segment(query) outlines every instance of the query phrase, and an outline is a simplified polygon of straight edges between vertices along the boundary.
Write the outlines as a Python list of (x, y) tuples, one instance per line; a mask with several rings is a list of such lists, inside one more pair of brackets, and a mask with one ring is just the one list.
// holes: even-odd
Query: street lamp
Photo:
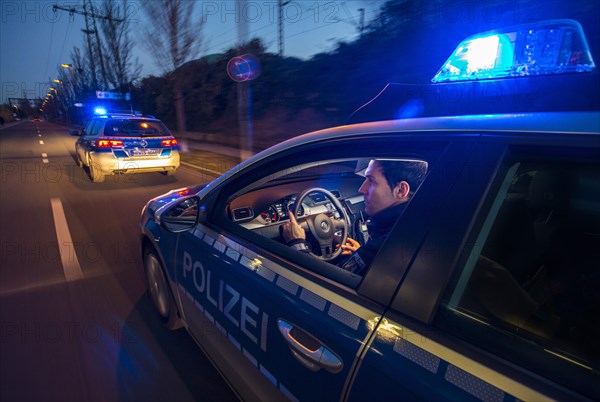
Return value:
[[(58, 79), (54, 79), (53, 82), (58, 83), (62, 89), (63, 96), (65, 97), (67, 101), (71, 103), (73, 102), (73, 97), (72, 99), (71, 95), (65, 86), (62, 80)], [(50, 90), (54, 90), (54, 88), (50, 86)]]
[(61, 67), (69, 69), (71, 73), (72, 81), (73, 100), (75, 101), (76, 97), (77, 97), (76, 93), (76, 89), (77, 81), (74, 72), (74, 68), (72, 64), (65, 63), (61, 63)]

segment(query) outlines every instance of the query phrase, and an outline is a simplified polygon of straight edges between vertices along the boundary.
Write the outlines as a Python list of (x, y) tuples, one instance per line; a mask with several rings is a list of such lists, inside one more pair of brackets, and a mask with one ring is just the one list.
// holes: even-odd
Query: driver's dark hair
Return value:
[(377, 160), (379, 166), (391, 189), (393, 189), (400, 181), (406, 181), (410, 187), (410, 193), (414, 193), (418, 187), (423, 181), (426, 175), (428, 166), (427, 162), (421, 161), (404, 161), (382, 160)]

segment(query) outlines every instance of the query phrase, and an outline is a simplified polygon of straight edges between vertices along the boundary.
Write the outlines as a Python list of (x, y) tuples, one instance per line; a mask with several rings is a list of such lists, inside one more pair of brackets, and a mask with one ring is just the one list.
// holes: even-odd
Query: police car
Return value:
[(127, 173), (132, 174), (146, 172), (160, 172), (168, 176), (174, 175), (180, 164), (178, 141), (161, 121), (153, 117), (135, 114), (107, 114), (104, 108), (96, 108), (96, 117), (89, 120), (81, 131), (74, 131), (70, 134), (80, 136), (75, 145), (77, 162), (80, 167), (87, 167), (92, 182), (104, 182), (106, 175)]
[[(243, 400), (344, 401), (435, 400), (485, 401), (600, 400), (600, 114), (597, 73), (580, 24), (570, 20), (557, 20), (479, 34), (463, 41), (427, 86), (392, 85), (352, 117), (356, 123), (299, 136), (261, 152), (205, 186), (178, 189), (150, 200), (141, 213), (141, 251), (151, 299), (161, 320), (170, 328), (185, 327)], [(374, 159), (427, 164), (427, 173), (363, 277), (339, 268), (339, 246), (347, 236), (364, 241), (364, 197), (357, 191), (364, 179), (359, 173), (365, 162)], [(302, 253), (284, 244), (279, 231), (293, 212), (306, 229), (314, 254)]]

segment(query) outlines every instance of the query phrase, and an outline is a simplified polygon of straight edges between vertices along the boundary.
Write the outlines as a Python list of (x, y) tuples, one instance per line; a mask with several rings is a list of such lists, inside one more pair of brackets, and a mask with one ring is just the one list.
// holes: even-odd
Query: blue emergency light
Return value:
[(576, 20), (552, 20), (482, 33), (465, 38), (432, 79), (433, 83), (455, 81), (463, 81), (539, 75), (590, 72), (595, 66), (582, 27)]
[(98, 107), (94, 108), (94, 114), (97, 115), (106, 115), (107, 113), (106, 109), (102, 107)]

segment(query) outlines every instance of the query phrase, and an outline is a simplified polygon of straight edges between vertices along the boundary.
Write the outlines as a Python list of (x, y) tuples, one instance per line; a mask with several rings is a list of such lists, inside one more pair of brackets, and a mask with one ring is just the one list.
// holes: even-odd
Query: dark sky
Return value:
[[(83, 0), (68, 1), (2, 0), (0, 4), (0, 103), (6, 102), (8, 97), (44, 98), (53, 79), (57, 78), (57, 72), (61, 63), (71, 63), (70, 54), (74, 46), (83, 47), (84, 35), (80, 30), (86, 26), (82, 15), (71, 15), (64, 11), (53, 12), (53, 5), (82, 8)], [(376, 14), (383, 0), (351, 0), (341, 1), (315, 0), (305, 1), (290, 1), (286, 7), (284, 17), (285, 54), (303, 58), (328, 50), (339, 40), (351, 40), (356, 36), (359, 17), (358, 8), (365, 8), (365, 19), (369, 20)], [(236, 0), (214, 1), (198, 1), (196, 7), (197, 21), (202, 18), (206, 23), (202, 32), (204, 39), (201, 55), (221, 52), (235, 46), (238, 38), (238, 25), (236, 20), (241, 19), (248, 21), (249, 35), (261, 37), (271, 52), (278, 52), (276, 0), (243, 1), (236, 7)], [(132, 38), (135, 42), (135, 53), (143, 67), (142, 76), (161, 73), (143, 45), (143, 29), (146, 23), (139, 1), (129, 1)], [(100, 4), (103, 0), (95, 0), (91, 2)]]
[[(0, 103), (4, 103), (10, 97), (44, 98), (62, 63), (70, 63), (70, 53), (75, 45), (83, 49), (84, 34), (80, 31), (84, 26), (84, 17), (63, 11), (53, 12), (53, 4), (82, 8), (83, 0), (62, 1), (2, 0), (0, 4)], [(445, 23), (448, 32), (432, 32), (429, 26), (422, 26), (423, 46), (442, 45), (451, 48), (444, 38), (461, 39), (478, 31), (548, 19), (571, 18), (580, 21), (587, 36), (596, 64), (600, 63), (600, 0), (434, 0), (411, 0), (431, 12), (438, 21)], [(317, 53), (330, 50), (338, 41), (350, 41), (356, 38), (361, 8), (365, 10), (365, 24), (375, 17), (385, 0), (291, 0), (286, 7), (284, 17), (285, 55), (307, 58)], [(235, 46), (239, 36), (239, 21), (248, 21), (247, 28), (250, 37), (261, 37), (270, 52), (278, 52), (276, 0), (217, 0), (196, 2), (196, 21), (206, 21), (201, 32), (203, 43), (200, 55), (222, 52)], [(134, 54), (143, 66), (142, 76), (162, 74), (144, 44), (143, 32), (147, 24), (139, 1), (128, 1)], [(433, 72), (440, 66), (428, 66)], [(103, 0), (97, 0), (93, 3), (101, 4)]]

